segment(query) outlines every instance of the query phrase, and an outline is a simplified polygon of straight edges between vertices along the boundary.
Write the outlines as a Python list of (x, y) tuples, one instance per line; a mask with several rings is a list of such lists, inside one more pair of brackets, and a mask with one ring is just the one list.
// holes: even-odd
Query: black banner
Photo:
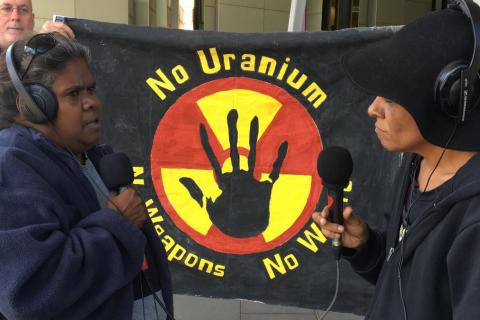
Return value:
[[(316, 169), (317, 156), (324, 147), (338, 145), (349, 148), (355, 161), (350, 185), (345, 189), (345, 198), (363, 218), (375, 227), (379, 227), (389, 200), (388, 190), (399, 164), (399, 157), (384, 151), (375, 136), (373, 122), (367, 115), (367, 108), (372, 99), (357, 90), (344, 75), (340, 60), (342, 54), (370, 42), (383, 39), (393, 34), (391, 29), (357, 29), (333, 32), (244, 34), (185, 31), (128, 26), (69, 19), (78, 39), (91, 48), (98, 90), (104, 104), (103, 121), (103, 140), (129, 155), (134, 165), (135, 183), (142, 192), (160, 241), (164, 244), (170, 261), (175, 292), (211, 297), (247, 299), (269, 303), (314, 308), (326, 308), (333, 295), (335, 286), (335, 264), (325, 238), (311, 219), (311, 212), (326, 205), (327, 197)], [(342, 261), (340, 291), (334, 310), (364, 314), (374, 288), (354, 273), (346, 262)]]

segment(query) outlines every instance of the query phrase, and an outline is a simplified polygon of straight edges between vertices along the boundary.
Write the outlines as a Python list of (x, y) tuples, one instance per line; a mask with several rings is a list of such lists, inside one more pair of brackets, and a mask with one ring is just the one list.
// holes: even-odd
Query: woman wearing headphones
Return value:
[(479, 61), (477, 47), (480, 43), (478, 38), (480, 9), (470, 1), (462, 2), (460, 8), (437, 11), (419, 19), (404, 27), (390, 38), (346, 55), (343, 60), (346, 72), (362, 91), (377, 96), (368, 109), (368, 114), (375, 119), (375, 132), (384, 148), (390, 151), (406, 153), (395, 187), (392, 208), (386, 213), (385, 231), (373, 230), (349, 207), (344, 210), (344, 226), (327, 221), (330, 209), (326, 207), (322, 212), (313, 214), (313, 219), (321, 226), (323, 234), (333, 239), (341, 238), (343, 246), (342, 254), (359, 274), (377, 287), (366, 318), (374, 320), (463, 320), (480, 319), (480, 186), (480, 109), (477, 105), (480, 96), (478, 79)]
[[(130, 187), (118, 194), (110, 194), (97, 171), (99, 161), (102, 156), (112, 152), (110, 146), (98, 145), (101, 135), (101, 103), (95, 92), (95, 80), (90, 69), (90, 57), (88, 49), (77, 42), (56, 34), (47, 33), (28, 37), (11, 45), (0, 65), (0, 140), (0, 281), (0, 318), (19, 319), (132, 319), (134, 304), (134, 288), (145, 256), (146, 238), (140, 229), (148, 219), (143, 199)], [(167, 304), (172, 302), (167, 293)]]

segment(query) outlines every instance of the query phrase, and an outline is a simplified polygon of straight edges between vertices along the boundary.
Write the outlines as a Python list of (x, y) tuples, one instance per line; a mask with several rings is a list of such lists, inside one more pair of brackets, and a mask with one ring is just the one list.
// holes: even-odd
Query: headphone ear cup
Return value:
[(461, 71), (467, 69), (468, 65), (462, 61), (455, 61), (448, 64), (442, 69), (437, 77), (434, 88), (434, 99), (436, 104), (445, 115), (456, 119), (460, 117), (459, 111), (459, 107), (461, 96), (460, 92), (461, 88)]
[[(24, 86), (27, 92), (35, 103), (37, 106), (28, 106), (23, 103), (20, 104), (20, 109), (23, 115), (30, 121), (34, 123), (40, 123), (51, 122), (55, 119), (57, 112), (58, 108), (58, 104), (57, 99), (54, 93), (49, 88), (39, 84), (31, 84)], [(36, 110), (32, 110), (33, 107)]]

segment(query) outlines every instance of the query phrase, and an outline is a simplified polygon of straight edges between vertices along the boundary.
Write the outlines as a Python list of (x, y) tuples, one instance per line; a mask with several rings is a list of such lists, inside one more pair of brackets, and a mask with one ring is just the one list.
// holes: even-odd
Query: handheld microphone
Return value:
[(104, 156), (100, 159), (99, 166), (99, 172), (101, 177), (104, 182), (105, 186), (110, 190), (121, 192), (121, 189), (127, 187), (133, 183), (134, 177), (131, 162), (129, 158), (126, 154), (120, 152), (116, 152)]
[[(333, 203), (330, 210), (330, 221), (337, 224), (343, 225), (343, 189), (347, 187), (351, 175), (353, 170), (353, 160), (348, 150), (342, 147), (336, 146), (332, 146), (323, 150), (318, 157), (317, 167), (319, 175), (322, 180), (322, 184), (327, 188), (329, 196), (333, 198)], [(339, 260), (341, 248), (341, 239), (333, 239), (332, 243), (336, 260)]]
[[(133, 183), (134, 178), (131, 161), (127, 155), (120, 152), (116, 152), (106, 155), (100, 159), (99, 166), (99, 172), (102, 179), (107, 189), (120, 193), (126, 188)], [(148, 269), (148, 263), (145, 257), (140, 270), (144, 271)]]

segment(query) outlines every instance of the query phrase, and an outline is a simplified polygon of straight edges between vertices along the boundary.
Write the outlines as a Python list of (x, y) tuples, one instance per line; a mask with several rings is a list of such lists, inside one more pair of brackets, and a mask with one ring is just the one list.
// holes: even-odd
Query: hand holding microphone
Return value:
[(341, 245), (346, 248), (356, 249), (362, 246), (368, 239), (368, 229), (366, 223), (353, 213), (353, 209), (350, 207), (346, 207), (343, 211), (343, 225), (338, 224), (328, 221), (328, 218), (331, 213), (329, 206), (325, 206), (321, 212), (315, 212), (312, 217), (314, 221), (320, 225), (322, 233), (327, 237), (331, 239), (341, 239)]
[(331, 206), (325, 206), (321, 213), (315, 212), (312, 216), (313, 220), (319, 224), (324, 235), (332, 240), (332, 244), (335, 249), (335, 256), (338, 261), (340, 255), (340, 251), (342, 246), (349, 248), (359, 248), (368, 238), (368, 229), (366, 224), (357, 216), (353, 212), (352, 207), (343, 208), (343, 189), (348, 186), (349, 179), (353, 169), (353, 162), (350, 153), (345, 148), (333, 146), (325, 149), (320, 154), (318, 160), (318, 170), (319, 174), (322, 179), (322, 183), (328, 190), (329, 196), (333, 198), (333, 202)]
[(127, 155), (118, 152), (106, 155), (100, 160), (99, 167), (100, 174), (107, 188), (112, 191), (107, 202), (107, 207), (119, 212), (130, 222), (140, 228), (143, 226), (147, 218), (147, 211), (143, 200), (135, 189), (131, 187), (133, 180), (133, 176), (132, 165)]
[[(107, 207), (117, 211), (120, 210), (124, 217), (133, 224), (140, 228), (141, 228), (147, 219), (146, 210), (144, 202), (136, 190), (131, 187), (127, 187), (118, 194), (111, 194), (109, 198), (111, 201), (107, 202)], [(115, 207), (112, 203), (111, 202), (115, 203)]]

